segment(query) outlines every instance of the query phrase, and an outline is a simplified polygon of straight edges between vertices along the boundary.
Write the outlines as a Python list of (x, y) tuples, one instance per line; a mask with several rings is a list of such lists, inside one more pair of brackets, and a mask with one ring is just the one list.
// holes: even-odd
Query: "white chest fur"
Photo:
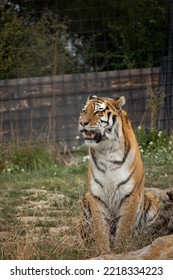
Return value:
[(133, 171), (130, 169), (131, 163), (133, 161), (135, 154), (133, 150), (130, 150), (125, 161), (120, 164), (116, 164), (115, 161), (121, 161), (123, 157), (122, 153), (120, 151), (114, 152), (104, 155), (97, 153), (95, 159), (91, 158), (92, 170), (93, 170), (92, 174), (91, 185), (91, 191), (93, 195), (99, 197), (107, 206), (111, 213), (115, 213), (118, 211), (121, 200), (129, 194), (133, 189), (134, 183), (133, 179), (131, 175)]

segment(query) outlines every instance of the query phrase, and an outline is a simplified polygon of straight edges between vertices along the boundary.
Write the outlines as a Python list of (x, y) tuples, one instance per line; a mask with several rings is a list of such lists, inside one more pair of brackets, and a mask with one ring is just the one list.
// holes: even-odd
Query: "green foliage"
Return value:
[(165, 165), (172, 166), (173, 164), (173, 135), (169, 136), (165, 133), (164, 132), (155, 130), (147, 131), (139, 127), (136, 131), (136, 135), (140, 148), (142, 154), (145, 162), (149, 165), (154, 165), (158, 166)]
[[(0, 79), (17, 78), (72, 73), (76, 73), (88, 71), (98, 71), (144, 67), (151, 67), (159, 65), (161, 57), (166, 53), (168, 32), (168, 1), (148, 0), (117, 1), (111, 0), (107, 1), (105, 6), (105, 0), (84, 1), (80, 0), (68, 1), (68, 6), (66, 1), (31, 1), (27, 0), (17, 2), (20, 6), (20, 10), (14, 9), (14, 5), (9, 6), (7, 1), (1, 1), (0, 8), (0, 24), (1, 28), (0, 51)], [(76, 51), (70, 52), (67, 48), (69, 40)], [(9, 1), (12, 3), (17, 1)]]
[(85, 42), (89, 44), (90, 48), (88, 63), (95, 66), (95, 70), (100, 71), (106, 70), (139, 68), (142, 67), (151, 67), (158, 66), (163, 53), (166, 52), (167, 42), (168, 26), (167, 3), (150, 0), (145, 1), (141, 0), (136, 1), (131, 1), (127, 3), (115, 4), (115, 7), (111, 1), (111, 7), (115, 14), (111, 17), (111, 12), (109, 7), (105, 10), (106, 15), (101, 20), (99, 31), (97, 31), (98, 27), (95, 25), (95, 30), (89, 41)]
[[(82, 56), (88, 71), (100, 71), (120, 69), (126, 69), (159, 66), (161, 58), (167, 50), (168, 24), (168, 1), (148, 0), (117, 1), (111, 0), (107, 1), (106, 5), (104, 0), (85, 1), (79, 0), (75, 0), (68, 3), (68, 7), (67, 8), (63, 2), (57, 4), (57, 9), (68, 9), (68, 16), (72, 21), (72, 30), (79, 36), (83, 43), (83, 49), (77, 48), (77, 54)], [(80, 24), (75, 21), (78, 16), (81, 20)], [(64, 10), (64, 17), (67, 12), (66, 10)]]
[(147, 130), (140, 127), (138, 127), (135, 132), (136, 134), (137, 139), (140, 146), (144, 151), (145, 152), (151, 151), (155, 150), (155, 151), (159, 149), (164, 146), (166, 149), (169, 145), (170, 142), (171, 144), (172, 135), (171, 137), (167, 134), (162, 131), (154, 130)]
[(28, 13), (22, 14), (16, 11), (12, 8), (5, 9), (1, 4), (0, 7), (0, 23), (1, 29), (0, 52), (0, 79), (4, 79), (51, 75), (55, 75), (65, 73), (70, 73), (74, 70), (78, 63), (75, 58), (66, 48), (68, 37), (68, 21), (62, 21), (60, 22), (58, 17), (55, 13), (48, 11), (44, 13), (43, 12), (39, 18), (34, 17)]

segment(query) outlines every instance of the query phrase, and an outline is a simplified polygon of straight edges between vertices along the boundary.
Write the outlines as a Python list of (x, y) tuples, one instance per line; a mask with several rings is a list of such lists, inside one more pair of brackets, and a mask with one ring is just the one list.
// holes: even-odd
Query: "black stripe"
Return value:
[(134, 191), (134, 187), (129, 193), (124, 196), (119, 205), (119, 207), (120, 209), (122, 205), (128, 197), (130, 197)]
[(153, 217), (147, 220), (149, 222), (150, 222), (155, 219), (159, 212), (159, 208), (158, 207), (157, 211)]
[(151, 201), (149, 200), (147, 200), (148, 204), (146, 209), (144, 209), (144, 218), (146, 224), (146, 217), (149, 210), (151, 206)]
[[(152, 204), (150, 200), (149, 201), (147, 208), (143, 211), (145, 211), (144, 215), (145, 223), (146, 221), (146, 217), (148, 213), (148, 210), (149, 212)], [(153, 217), (149, 219), (147, 219), (148, 222), (150, 222), (155, 219), (155, 218), (157, 215), (159, 211), (159, 209), (158, 207), (157, 211)]]
[[(105, 164), (102, 162), (98, 163), (104, 167), (104, 169), (102, 169), (104, 173), (106, 172), (107, 168), (106, 164)], [(100, 166), (100, 168), (101, 168), (101, 167)]]
[(104, 123), (108, 124), (108, 121), (105, 121), (100, 119), (101, 123)]
[(109, 121), (109, 117), (110, 119), (111, 112), (108, 112), (107, 117), (108, 115), (108, 123)]
[(98, 165), (97, 160), (94, 153), (92, 149), (90, 151), (92, 159), (97, 169), (103, 173), (105, 173), (105, 169), (102, 168)]
[(94, 199), (98, 200), (99, 202), (105, 206), (105, 208), (108, 208), (107, 204), (99, 197), (95, 195), (92, 193), (91, 193)]
[(119, 188), (120, 187), (128, 182), (134, 173), (136, 169), (136, 165), (135, 167), (128, 177), (123, 181), (119, 183), (117, 187)]
[[(138, 222), (138, 224), (142, 222), (141, 221), (143, 210), (143, 201), (141, 201), (141, 204), (139, 210), (137, 214), (138, 214), (136, 217), (135, 223), (136, 223), (138, 218), (139, 218)], [(140, 216), (141, 217), (139, 217), (139, 216)]]
[(102, 188), (103, 188), (103, 184), (98, 180), (96, 179), (94, 175), (93, 174), (93, 178), (96, 183)]
[(122, 216), (118, 216), (117, 218), (116, 216), (114, 220), (113, 217), (110, 221), (109, 219), (108, 222), (110, 226), (110, 235), (111, 235), (115, 236), (116, 234), (117, 226), (119, 222), (119, 221)]
[[(106, 123), (108, 125), (109, 124), (109, 120), (111, 113), (109, 112), (108, 114), (107, 121), (105, 121), (100, 118), (100, 120), (102, 123)], [(102, 112), (103, 112), (103, 111), (102, 110)]]
[(109, 162), (119, 165), (122, 165), (125, 161), (129, 153), (130, 149), (130, 143), (128, 140), (127, 143), (125, 145), (125, 151), (123, 159), (119, 161), (118, 160), (110, 161)]
[(93, 169), (92, 172), (92, 176), (95, 182), (102, 188), (104, 187), (102, 183), (96, 178), (93, 172)]
[[(142, 218), (144, 221), (146, 225), (148, 222), (152, 222), (154, 219), (155, 221), (155, 219), (159, 212), (159, 208), (158, 207), (157, 211), (153, 217), (149, 219), (147, 219), (147, 214), (151, 206), (151, 201), (149, 200), (146, 201), (145, 199), (143, 211), (140, 218), (139, 222), (138, 223), (140, 228), (142, 225)], [(145, 207), (148, 202), (147, 208), (145, 210)]]
[(100, 113), (105, 113), (105, 111), (109, 110), (108, 105), (105, 109), (101, 110), (98, 109), (98, 110), (94, 112), (94, 116), (95, 115), (99, 112)]
[(87, 201), (85, 197), (84, 197), (82, 201), (83, 205), (83, 207), (82, 211), (85, 218), (87, 220), (91, 218), (91, 210), (89, 202)]
[[(119, 208), (121, 208), (121, 206), (125, 201), (127, 198), (131, 196), (138, 186), (140, 186), (141, 182), (142, 183), (144, 176), (144, 174), (143, 174), (140, 181), (136, 183), (134, 187), (129, 193), (124, 196), (120, 203)], [(134, 169), (132, 173), (132, 175), (135, 170), (137, 168), (134, 168)]]
[(112, 115), (113, 125), (114, 125), (116, 118), (116, 116), (114, 115)]

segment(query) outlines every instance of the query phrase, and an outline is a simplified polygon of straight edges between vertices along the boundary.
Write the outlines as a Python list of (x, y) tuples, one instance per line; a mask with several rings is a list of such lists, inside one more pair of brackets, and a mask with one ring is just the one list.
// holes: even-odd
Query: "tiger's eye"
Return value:
[(94, 115), (98, 115), (102, 113), (100, 111), (96, 111), (95, 113), (94, 111)]

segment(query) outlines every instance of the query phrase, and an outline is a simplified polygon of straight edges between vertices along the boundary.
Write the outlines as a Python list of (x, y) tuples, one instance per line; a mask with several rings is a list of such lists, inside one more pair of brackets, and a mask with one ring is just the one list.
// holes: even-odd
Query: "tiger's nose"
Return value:
[(81, 122), (79, 123), (83, 126), (86, 126), (90, 123), (88, 122)]

